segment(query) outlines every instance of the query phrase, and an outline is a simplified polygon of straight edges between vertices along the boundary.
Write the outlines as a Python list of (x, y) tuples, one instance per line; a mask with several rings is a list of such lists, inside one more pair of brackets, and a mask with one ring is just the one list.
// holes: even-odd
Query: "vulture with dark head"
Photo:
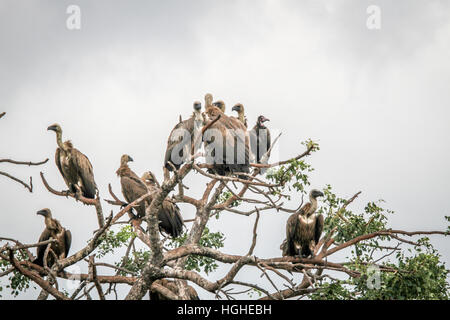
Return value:
[(48, 127), (47, 130), (55, 131), (56, 135), (58, 148), (56, 149), (55, 160), (56, 164), (64, 180), (70, 191), (76, 195), (81, 195), (86, 198), (95, 199), (97, 188), (94, 178), (92, 165), (87, 157), (73, 146), (70, 140), (63, 142), (62, 139), (62, 129), (57, 123)]
[(206, 109), (205, 113), (210, 121), (214, 121), (220, 114), (220, 118), (209, 127), (205, 132), (203, 137), (205, 146), (207, 164), (212, 164), (213, 168), (208, 171), (221, 175), (226, 175), (238, 172), (249, 173), (249, 140), (245, 125), (235, 118), (225, 115), (220, 108), (215, 105), (220, 105), (220, 101), (213, 104), (211, 94), (205, 94)]
[(233, 106), (232, 111), (236, 111), (238, 113), (238, 117), (237, 118), (241, 123), (245, 125), (246, 129), (248, 127), (247, 123), (247, 119), (245, 116), (245, 112), (244, 107), (241, 103), (237, 103), (237, 104)]
[(219, 101), (215, 101), (213, 104), (213, 106), (218, 107), (224, 114), (225, 112), (225, 108), (226, 110), (225, 103), (221, 100), (217, 100)]
[[(264, 125), (264, 122), (270, 121), (270, 120), (261, 115), (259, 116), (255, 125), (249, 132), (251, 153), (252, 155), (252, 161), (257, 163), (261, 163), (262, 158), (267, 152), (271, 146), (271, 137), (269, 129)], [(260, 171), (264, 174), (263, 170)]]
[[(46, 208), (41, 210), (37, 212), (38, 215), (42, 215), (45, 219), (45, 228), (40, 237), (38, 242), (41, 242), (52, 239), (58, 240), (55, 242), (51, 243), (50, 248), (56, 256), (58, 260), (66, 258), (70, 249), (72, 239), (71, 232), (62, 227), (58, 220), (52, 218), (51, 210)], [(42, 267), (44, 266), (44, 257), (46, 249), (48, 245), (41, 245), (37, 247), (37, 258), (32, 262)], [(54, 255), (50, 252), (47, 255), (47, 266), (50, 267), (55, 263)]]
[[(145, 174), (145, 182), (140, 178), (129, 168), (128, 163), (134, 160), (128, 155), (123, 155), (121, 158), (121, 164), (116, 173), (120, 178), (122, 193), (127, 202), (131, 203), (151, 191), (158, 191), (159, 185), (153, 181), (154, 177), (149, 180)], [(181, 234), (183, 223), (177, 205), (174, 209), (172, 203), (168, 204), (166, 199), (163, 203), (162, 209), (158, 212), (159, 228), (161, 230), (173, 237), (177, 237)], [(152, 198), (151, 196), (143, 201), (136, 207), (134, 208), (137, 212), (139, 218), (145, 217), (145, 210), (147, 206), (151, 204)], [(147, 182), (150, 187), (147, 186)]]
[(317, 201), (317, 197), (324, 196), (324, 195), (320, 190), (312, 189), (309, 195), (310, 202), (306, 203), (299, 211), (291, 215), (288, 219), (286, 227), (286, 240), (282, 243), (281, 248), (284, 256), (301, 256), (303, 257), (314, 256), (315, 247), (319, 241), (323, 229), (324, 219), (322, 215), (315, 213), (318, 206)]
[[(159, 225), (160, 229), (173, 237), (177, 237), (181, 235), (184, 225), (182, 216), (181, 216), (179, 207), (173, 202), (166, 198), (163, 202), (162, 208), (158, 213)], [(160, 186), (155, 176), (152, 172), (148, 171), (142, 175), (141, 179), (146, 185), (149, 191), (153, 193), (161, 190)]]
[(205, 121), (204, 117), (201, 111), (201, 103), (197, 101), (193, 104), (194, 111), (192, 115), (189, 119), (180, 122), (174, 127), (169, 136), (166, 149), (164, 166), (168, 171), (173, 171), (174, 166), (177, 170), (191, 156), (192, 146), (195, 142), (194, 155), (201, 145), (201, 138), (197, 140), (197, 135), (200, 134)]

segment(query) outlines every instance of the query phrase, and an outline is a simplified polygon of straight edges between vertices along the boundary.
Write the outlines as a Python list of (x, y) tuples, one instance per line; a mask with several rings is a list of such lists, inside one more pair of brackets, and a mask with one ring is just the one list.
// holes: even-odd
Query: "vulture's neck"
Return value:
[(121, 165), (117, 171), (116, 172), (117, 175), (119, 176), (123, 176), (129, 174), (131, 171), (127, 163), (121, 163)]
[(203, 120), (203, 116), (201, 112), (202, 111), (194, 111), (193, 115), (195, 123), (196, 122), (203, 122), (204, 118)]
[(46, 216), (45, 219), (45, 224), (47, 228), (47, 229), (51, 230), (58, 231), (58, 223), (50, 216)]
[(305, 205), (304, 207), (305, 209), (300, 211), (300, 214), (303, 216), (308, 218), (309, 217), (313, 214), (314, 214), (317, 209), (318, 205), (317, 199), (310, 197), (310, 202)]
[(310, 201), (311, 205), (309, 212), (307, 213), (308, 215), (309, 216), (313, 214), (317, 209), (318, 205), (317, 199), (312, 197), (310, 197)]
[(239, 112), (238, 115), (238, 119), (243, 123), (245, 123), (245, 119), (244, 112)]
[(61, 149), (66, 152), (70, 150), (69, 149), (67, 145), (65, 144), (67, 143), (63, 143), (62, 138), (62, 132), (56, 132), (56, 136), (57, 144), (59, 147)]

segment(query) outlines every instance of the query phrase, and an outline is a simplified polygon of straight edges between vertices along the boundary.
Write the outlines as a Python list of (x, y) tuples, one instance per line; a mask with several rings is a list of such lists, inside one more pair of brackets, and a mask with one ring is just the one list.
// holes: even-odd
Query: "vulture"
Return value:
[(178, 170), (183, 163), (188, 159), (191, 154), (193, 143), (198, 142), (194, 150), (194, 155), (201, 145), (201, 139), (196, 142), (197, 136), (200, 133), (205, 121), (204, 117), (201, 111), (201, 103), (197, 101), (193, 104), (194, 111), (192, 115), (188, 120), (181, 121), (174, 127), (169, 136), (166, 149), (164, 166), (166, 170), (173, 171), (173, 166)]
[[(157, 183), (153, 185), (153, 189), (149, 189), (147, 186), (147, 179), (145, 183), (141, 178), (139, 178), (129, 167), (127, 163), (134, 160), (128, 155), (123, 155), (121, 158), (121, 164), (116, 173), (120, 178), (122, 193), (127, 202), (130, 203), (134, 201), (152, 190), (157, 191), (159, 187)], [(168, 204), (163, 201), (163, 208), (158, 213), (159, 225), (159, 229), (173, 237), (177, 237), (181, 234), (183, 223), (177, 206), (175, 210), (172, 203)], [(139, 218), (144, 218), (146, 206), (150, 205), (152, 199), (149, 196), (149, 198), (141, 202), (138, 206), (134, 208), (137, 212)]]
[[(173, 202), (166, 198), (163, 202), (162, 208), (158, 213), (159, 225), (160, 229), (164, 230), (168, 234), (169, 234), (173, 237), (177, 237), (181, 235), (184, 223), (180, 211), (179, 207)], [(153, 193), (161, 190), (160, 186), (156, 178), (152, 172), (149, 171), (144, 173), (141, 179), (146, 185), (148, 189)]]
[(281, 248), (284, 256), (299, 256), (306, 257), (310, 256), (314, 257), (314, 253), (315, 247), (319, 241), (323, 228), (324, 220), (323, 216), (315, 213), (317, 209), (317, 197), (325, 195), (321, 191), (314, 189), (309, 193), (310, 202), (306, 203), (300, 210), (290, 216), (288, 219), (286, 227), (286, 240), (282, 243)]
[[(210, 121), (214, 121), (220, 114), (220, 118), (209, 127), (205, 132), (203, 138), (205, 146), (207, 164), (212, 164), (213, 168), (207, 171), (221, 175), (227, 175), (236, 172), (249, 173), (249, 138), (244, 125), (237, 119), (233, 117), (229, 117), (223, 113), (221, 109), (215, 105), (220, 105), (220, 101), (212, 103), (212, 94), (205, 94), (206, 109), (205, 113)], [(245, 176), (240, 177), (245, 179)]]
[[(178, 295), (178, 288), (175, 282), (173, 281), (168, 280), (164, 279), (162, 279), (158, 281), (160, 285), (161, 285)], [(168, 300), (167, 298), (155, 290), (150, 290), (150, 300)], [(188, 288), (188, 292), (189, 300), (200, 300), (196, 291), (192, 286), (188, 285), (187, 288)]]
[(240, 103), (237, 104), (232, 107), (232, 111), (236, 111), (238, 113), (238, 117), (237, 118), (241, 123), (245, 125), (246, 129), (248, 127), (247, 123), (247, 119), (245, 116), (244, 106)]
[(214, 106), (218, 107), (224, 114), (225, 112), (225, 103), (221, 100), (219, 100), (215, 102), (214, 101), (213, 106)]
[(56, 149), (55, 160), (57, 166), (64, 180), (70, 191), (76, 195), (81, 195), (86, 198), (95, 199), (97, 188), (94, 178), (93, 169), (92, 165), (86, 155), (85, 155), (75, 148), (72, 145), (71, 141), (62, 142), (62, 128), (57, 124), (53, 124), (46, 129), (48, 130), (55, 131), (56, 135), (58, 148)]
[[(270, 120), (261, 115), (258, 118), (255, 126), (249, 131), (250, 145), (251, 152), (252, 162), (261, 163), (262, 158), (267, 152), (271, 146), (271, 137), (269, 129), (263, 123)], [(266, 170), (262, 169), (260, 173), (264, 173)]]
[[(52, 218), (51, 210), (46, 208), (41, 210), (37, 212), (38, 215), (42, 215), (45, 219), (45, 228), (40, 237), (38, 242), (41, 242), (52, 239), (58, 240), (55, 242), (51, 243), (50, 248), (54, 253), (58, 259), (63, 259), (67, 257), (70, 249), (72, 239), (71, 232), (62, 227), (58, 220)], [(37, 247), (37, 258), (32, 262), (44, 268), (44, 257), (47, 245), (41, 245)], [(55, 263), (54, 255), (49, 252), (47, 256), (47, 266), (50, 267)]]

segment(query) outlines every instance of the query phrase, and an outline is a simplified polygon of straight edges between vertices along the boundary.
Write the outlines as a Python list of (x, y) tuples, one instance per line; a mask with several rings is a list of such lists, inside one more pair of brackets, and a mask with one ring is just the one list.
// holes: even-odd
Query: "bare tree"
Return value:
[[(161, 188), (155, 193), (143, 219), (134, 218), (133, 208), (149, 197), (149, 193), (128, 204), (122, 201), (109, 186), (111, 199), (105, 200), (109, 204), (120, 208), (105, 217), (99, 194), (95, 199), (88, 199), (52, 189), (41, 171), (41, 179), (47, 190), (56, 196), (69, 197), (67, 201), (79, 201), (93, 208), (98, 220), (98, 227), (85, 247), (65, 258), (58, 261), (50, 268), (43, 268), (32, 263), (33, 255), (28, 249), (48, 244), (53, 240), (31, 244), (23, 244), (17, 239), (0, 238), (6, 243), (0, 247), (0, 256), (4, 271), (0, 273), (0, 277), (15, 274), (35, 283), (43, 290), (38, 298), (45, 299), (49, 294), (57, 299), (92, 299), (90, 292), (96, 290), (100, 299), (117, 298), (116, 285), (130, 286), (125, 299), (130, 300), (142, 299), (150, 291), (155, 292), (168, 299), (189, 299), (189, 283), (193, 283), (218, 298), (233, 299), (244, 292), (257, 292), (260, 299), (316, 298), (325, 297), (332, 298), (341, 293), (334, 286), (352, 285), (357, 288), (347, 298), (369, 297), (360, 286), (370, 278), (369, 266), (374, 266), (382, 273), (384, 281), (391, 281), (397, 274), (413, 276), (407, 264), (392, 264), (387, 260), (392, 254), (401, 252), (402, 245), (433, 250), (425, 237), (416, 241), (403, 238), (424, 235), (447, 235), (449, 231), (417, 231), (411, 232), (386, 228), (386, 211), (374, 203), (369, 203), (363, 214), (355, 214), (347, 208), (358, 198), (359, 192), (347, 199), (337, 197), (328, 186), (324, 190), (326, 198), (319, 211), (326, 216), (324, 233), (315, 249), (314, 258), (284, 257), (263, 258), (253, 255), (258, 238), (258, 224), (263, 215), (272, 212), (295, 213), (297, 209), (290, 209), (283, 203), (290, 200), (289, 192), (304, 193), (309, 183), (306, 173), (312, 168), (304, 160), (319, 148), (313, 141), (308, 141), (303, 152), (290, 159), (270, 164), (252, 164), (253, 171), (243, 179), (244, 173), (234, 176), (220, 176), (207, 172), (208, 165), (196, 162), (195, 156), (161, 184)], [(230, 214), (254, 217), (253, 235), (248, 247), (239, 255), (225, 253), (218, 249), (201, 244), (210, 218), (225, 212)], [(195, 219), (184, 221), (188, 227), (183, 239), (178, 246), (168, 246), (169, 240), (161, 237), (158, 227), (158, 213), (165, 199), (190, 205), (195, 209)], [(95, 254), (108, 238), (112, 225), (127, 224), (132, 230), (126, 244), (127, 249), (121, 264), (112, 265), (95, 259)], [(213, 279), (187, 266), (191, 257), (207, 258), (211, 261), (229, 265), (229, 271), (222, 277)], [(200, 198), (190, 197), (183, 180), (193, 172), (197, 172), (209, 180)], [(236, 276), (244, 266), (252, 267), (266, 279), (270, 286), (236, 280)], [(147, 247), (147, 255), (142, 264), (126, 264), (130, 261), (129, 254), (133, 249), (137, 240)], [(80, 280), (80, 286), (70, 296), (58, 288), (56, 278)], [(331, 261), (335, 255), (351, 247), (356, 251), (354, 258), (344, 262)], [(68, 267), (80, 263), (88, 263), (89, 274), (73, 274), (64, 270)], [(115, 275), (101, 275), (100, 267), (115, 270)], [(37, 165), (45, 163), (48, 159), (39, 163), (23, 163), (5, 159), (0, 162), (6, 161), (18, 164)], [(32, 192), (31, 180), (29, 185), (1, 172), (0, 173), (23, 184)], [(270, 168), (266, 177), (260, 175), (260, 168)], [(168, 286), (166, 280), (173, 280), (177, 287)], [(294, 281), (294, 274), (302, 276), (302, 281)], [(447, 283), (440, 292), (449, 292)], [(129, 217), (129, 221), (121, 219), (125, 214)], [(141, 226), (144, 221), (147, 226), (147, 231)], [(430, 257), (437, 254), (429, 251)]]

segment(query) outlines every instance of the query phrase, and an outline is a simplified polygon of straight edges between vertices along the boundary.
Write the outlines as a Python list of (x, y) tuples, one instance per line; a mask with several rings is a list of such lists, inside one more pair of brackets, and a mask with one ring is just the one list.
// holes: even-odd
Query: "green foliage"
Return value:
[[(140, 249), (142, 250), (138, 250), (131, 252), (131, 258), (126, 256), (122, 257), (121, 261), (117, 263), (115, 263), (116, 266), (124, 268), (139, 275), (147, 262), (149, 261), (150, 257), (150, 251)], [(129, 275), (125, 272), (120, 270), (119, 275), (125, 276)]]
[[(302, 159), (297, 160), (293, 159), (286, 164), (275, 168), (269, 169), (266, 174), (266, 178), (275, 184), (279, 184), (281, 186), (276, 188), (272, 191), (272, 195), (282, 195), (285, 190), (290, 191), (294, 190), (306, 194), (305, 187), (310, 185), (308, 173), (314, 171), (311, 165), (308, 164)], [(311, 152), (314, 152), (320, 150), (319, 145), (310, 139), (301, 143), (308, 148), (312, 147)], [(290, 195), (283, 195), (286, 197), (290, 200)]]
[(282, 193), (288, 191), (294, 190), (301, 193), (306, 193), (305, 187), (310, 185), (309, 178), (307, 174), (315, 170), (308, 164), (303, 160), (297, 160), (293, 159), (287, 165), (283, 165), (276, 169), (273, 168), (267, 171), (266, 178), (274, 184), (279, 184), (279, 187), (273, 188), (272, 195), (281, 195), (285, 197), (290, 200), (290, 196)]
[[(227, 190), (228, 191), (223, 191), (221, 195), (220, 195), (218, 199), (217, 204), (221, 204), (224, 203), (234, 195), (229, 191)], [(230, 208), (236, 207), (240, 205), (242, 201), (238, 200), (232, 201), (229, 207)], [(220, 215), (220, 210), (217, 210), (215, 214), (216, 219), (219, 219)]]
[[(383, 201), (373, 202), (368, 202), (362, 213), (355, 213), (343, 207), (347, 200), (339, 197), (333, 193), (330, 184), (323, 191), (325, 196), (323, 200), (323, 205), (319, 208), (318, 212), (325, 214), (324, 227), (324, 232), (327, 236), (334, 229), (334, 237), (336, 243), (342, 243), (363, 235), (387, 229), (387, 214), (394, 213), (380, 206)], [(353, 253), (360, 257), (362, 254), (371, 255), (374, 247), (378, 247), (381, 241), (390, 239), (388, 236), (380, 236), (355, 245)]]
[[(347, 280), (327, 281), (321, 282), (318, 291), (311, 295), (311, 299), (353, 299), (376, 300), (422, 300), (449, 299), (450, 293), (450, 287), (447, 281), (448, 270), (446, 270), (445, 265), (439, 261), (439, 255), (436, 250), (432, 247), (427, 238), (423, 238), (418, 241), (419, 245), (414, 248), (414, 255), (410, 256), (406, 256), (404, 252), (398, 251), (395, 263), (386, 263), (382, 264), (378, 275), (369, 272), (369, 268), (370, 264), (365, 264), (354, 262), (351, 268), (362, 273), (360, 278), (351, 278)], [(379, 286), (368, 287), (368, 282), (375, 276), (379, 276)]]
[(354, 295), (351, 293), (353, 292), (346, 287), (347, 281), (341, 280), (337, 280), (332, 282), (328, 281), (320, 281), (318, 290), (312, 293), (309, 297), (313, 300), (347, 300), (354, 299)]
[[(11, 295), (15, 297), (19, 295), (21, 292), (25, 292), (30, 286), (31, 280), (23, 275), (17, 271), (14, 271), (9, 274), (8, 283), (4, 288), (9, 289)], [(17, 251), (15, 255), (15, 259), (19, 261), (30, 260), (27, 254), (21, 251)], [(11, 268), (13, 266), (7, 261), (0, 259), (0, 272), (3, 272)], [(0, 292), (4, 290), (0, 285)], [(0, 294), (0, 298), (2, 295)]]
[[(199, 272), (203, 270), (207, 274), (217, 269), (218, 266), (214, 259), (207, 257), (200, 256), (194, 255), (190, 255), (187, 260), (185, 268), (188, 270), (195, 270)], [(205, 227), (201, 238), (199, 242), (199, 246), (211, 248), (218, 249), (223, 247), (225, 238), (222, 232), (210, 232), (209, 228)], [(179, 237), (171, 240), (169, 245), (174, 248), (182, 246), (185, 242), (187, 238), (187, 233), (182, 233), (184, 234)]]
[(98, 247), (98, 252), (96, 253), (96, 257), (100, 258), (110, 253), (114, 252), (114, 249), (120, 248), (124, 245), (129, 241), (131, 237), (135, 237), (137, 235), (133, 231), (131, 225), (126, 225), (120, 229), (117, 233), (112, 230), (108, 231), (105, 235), (101, 236), (99, 240), (102, 241)]

